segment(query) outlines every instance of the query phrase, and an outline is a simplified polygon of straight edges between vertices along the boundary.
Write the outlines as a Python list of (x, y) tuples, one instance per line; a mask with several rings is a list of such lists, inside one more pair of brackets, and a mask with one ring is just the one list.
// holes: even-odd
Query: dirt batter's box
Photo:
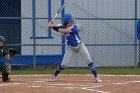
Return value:
[(91, 75), (70, 75), (63, 75), (61, 74), (58, 79), (59, 80), (50, 82), (49, 79), (51, 75), (20, 75), (12, 76), (13, 80), (13, 82), (0, 82), (0, 93), (38, 93), (76, 93), (139, 93), (140, 91), (140, 75), (100, 75), (100, 76), (103, 81), (103, 83), (96, 83)]

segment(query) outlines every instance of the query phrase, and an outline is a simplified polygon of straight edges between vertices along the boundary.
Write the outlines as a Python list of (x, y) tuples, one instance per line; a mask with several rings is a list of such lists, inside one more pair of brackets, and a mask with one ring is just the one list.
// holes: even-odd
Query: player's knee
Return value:
[(8, 64), (6, 66), (6, 73), (10, 73), (11, 71), (11, 66), (12, 65)]
[(66, 68), (67, 66), (64, 64), (60, 64), (60, 65), (62, 68)]
[(90, 58), (88, 58), (87, 62), (91, 62), (88, 64), (93, 63), (93, 60)]
[(93, 62), (92, 62), (88, 64), (89, 69), (93, 70), (94, 68), (95, 70), (95, 66)]
[(62, 64), (58, 65), (57, 70), (58, 71), (62, 71), (64, 68), (60, 65)]

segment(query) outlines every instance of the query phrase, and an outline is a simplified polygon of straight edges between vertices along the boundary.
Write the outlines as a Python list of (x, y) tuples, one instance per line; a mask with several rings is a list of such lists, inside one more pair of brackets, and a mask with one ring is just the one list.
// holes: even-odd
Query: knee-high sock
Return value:
[(89, 62), (88, 66), (94, 76), (97, 77), (97, 72), (94, 64), (92, 63), (94, 62), (90, 63)]
[(60, 65), (58, 65), (58, 66), (54, 74), (56, 77), (64, 68)]

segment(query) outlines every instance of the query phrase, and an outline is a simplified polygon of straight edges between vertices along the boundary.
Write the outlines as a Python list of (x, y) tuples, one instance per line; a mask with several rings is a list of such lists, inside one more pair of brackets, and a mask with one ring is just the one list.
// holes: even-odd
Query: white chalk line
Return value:
[(94, 91), (100, 93), (110, 93), (108, 92), (102, 91), (94, 89), (86, 88), (82, 88), (82, 89), (90, 91)]
[(117, 83), (111, 83), (113, 84), (122, 85), (120, 84), (125, 84), (136, 83), (140, 83), (140, 81), (125, 81), (127, 82)]
[(57, 86), (61, 86), (61, 89), (63, 85), (63, 88), (74, 89), (78, 88), (79, 89), (90, 91), (95, 91), (99, 93), (110, 93), (108, 92), (107, 92), (99, 90), (94, 89), (94, 88), (98, 88), (104, 86), (102, 85), (95, 85), (97, 84), (92, 85), (88, 85), (74, 84), (49, 84), (53, 86), (55, 85), (55, 88)]
[[(76, 82), (67, 84), (60, 82), (62, 83), (58, 82), (57, 83), (59, 84), (56, 84), (56, 82), (53, 82), (49, 83), (45, 80), (47, 79), (43, 79), (41, 80), (37, 80), (32, 82), (38, 83), (45, 83), (47, 82), (48, 84), (43, 86), (39, 86), (33, 85), (29, 86), (31, 85), (28, 85), (28, 83), (14, 83), (4, 84), (0, 84), (0, 87), (7, 86), (15, 85), (19, 86), (24, 85), (24, 87), (38, 88), (49, 87), (47, 86), (51, 87), (64, 88), (73, 89), (78, 88), (84, 90), (91, 91), (95, 91), (99, 93), (110, 93), (108, 92), (107, 92), (99, 90), (93, 89), (96, 88), (105, 86), (102, 84), (114, 84), (119, 85), (123, 84), (136, 83), (140, 83), (140, 81), (117, 81), (119, 82), (115, 81), (116, 83), (113, 82), (109, 83), (99, 83), (101, 84), (93, 83), (86, 83), (89, 85), (82, 85), (79, 83), (80, 84), (76, 83), (78, 84), (74, 83)], [(127, 77), (132, 76), (140, 76), (140, 75), (99, 75), (102, 76), (129, 76)], [(47, 76), (49, 75), (44, 75), (45, 74), (41, 75), (13, 75), (16, 76)], [(75, 76), (73, 75), (65, 75), (68, 76)], [(90, 74), (86, 74), (86, 75), (91, 76)], [(51, 84), (51, 83), (55, 83), (55, 84)], [(31, 82), (33, 81), (29, 81)]]
[[(38, 81), (32, 81), (34, 82), (30, 85), (28, 84), (32, 82), (26, 83), (12, 83), (4, 84), (6, 83), (2, 84), (4, 83), (0, 84), (0, 87), (8, 86), (12, 87), (16, 85), (16, 87), (19, 87), (20, 84), (20, 87), (37, 88), (41, 88), (50, 87), (60, 88), (75, 89), (80, 89), (88, 91), (95, 91), (99, 93), (109, 93), (107, 92), (102, 91), (98, 90), (93, 89), (95, 88), (104, 86), (103, 85), (99, 85), (94, 83), (90, 84), (86, 84), (76, 83), (69, 83), (65, 84), (67, 83), (53, 82), (48, 82), (46, 83), (46, 81), (40, 80), (42, 81), (36, 80)], [(39, 83), (41, 83), (39, 82), (44, 83), (46, 84), (45, 85), (33, 85)]]
[(0, 84), (0, 87), (7, 86), (18, 85), (27, 84), (25, 83), (10, 83), (6, 82), (9, 84), (2, 84), (4, 83)]
[[(118, 83), (86, 83), (88, 84), (74, 83), (76, 82), (72, 83), (73, 82), (67, 83), (53, 82), (49, 83), (51, 82), (48, 83), (47, 81), (47, 85), (42, 86), (34, 85), (28, 85), (28, 83), (9, 83), (7, 84), (3, 83), (5, 84), (0, 84), (0, 87), (6, 86), (10, 86), (14, 85), (15, 87), (15, 85), (19, 86), (19, 84), (21, 88), (24, 84), (24, 87), (33, 88), (43, 88), (48, 87), (63, 88), (72, 89), (76, 89), (76, 88), (88, 91), (93, 91), (99, 93), (110, 93), (108, 92), (94, 89), (97, 88), (105, 86), (102, 84), (117, 84), (115, 85), (119, 84), (123, 84), (136, 83), (140, 83), (140, 81), (130, 81), (124, 82), (126, 81), (122, 82), (117, 81), (119, 82)], [(42, 81), (38, 80), (36, 81), (32, 81), (35, 83), (41, 83), (39, 82), (43, 83), (46, 83), (46, 81), (40, 80)]]

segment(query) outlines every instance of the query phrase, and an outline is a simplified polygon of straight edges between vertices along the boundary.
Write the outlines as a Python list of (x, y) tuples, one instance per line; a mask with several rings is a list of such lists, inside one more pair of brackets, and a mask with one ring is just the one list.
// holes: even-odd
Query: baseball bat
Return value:
[(60, 13), (65, 6), (66, 4), (66, 2), (62, 5), (61, 6), (58, 10), (55, 15), (51, 21), (54, 21), (55, 19)]

